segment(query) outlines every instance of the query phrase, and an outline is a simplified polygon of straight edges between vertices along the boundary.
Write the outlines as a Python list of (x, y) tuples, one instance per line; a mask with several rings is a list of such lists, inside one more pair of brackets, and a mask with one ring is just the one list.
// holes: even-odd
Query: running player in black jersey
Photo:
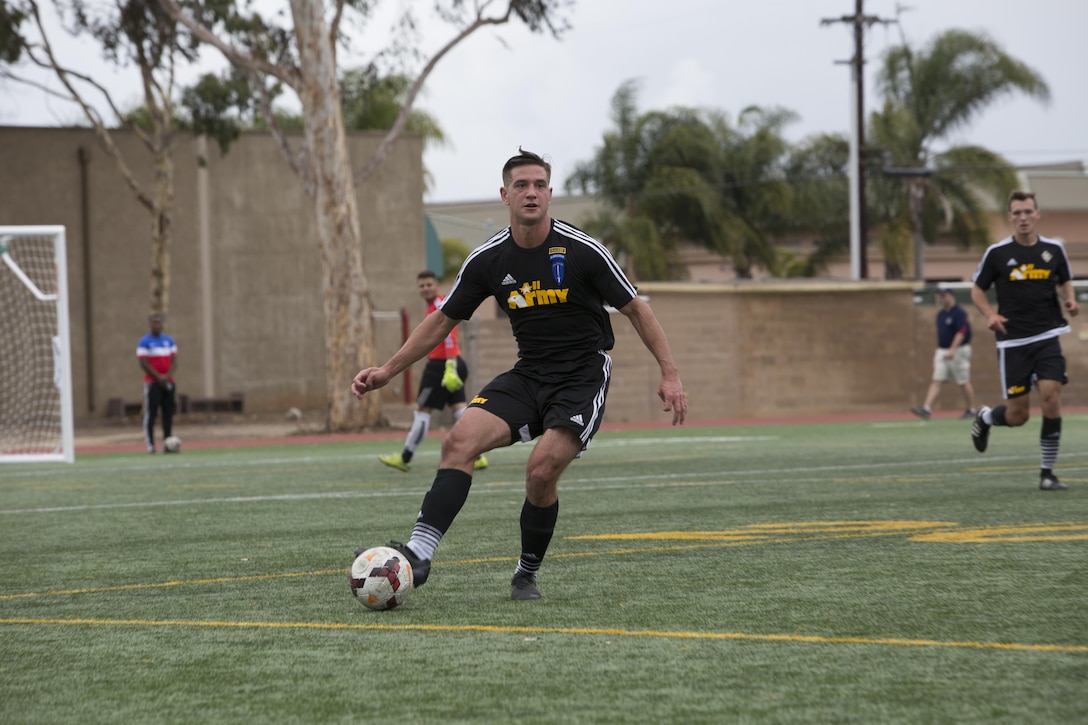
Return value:
[[(982, 405), (972, 427), (972, 438), (977, 451), (984, 452), (987, 448), (991, 426), (1022, 427), (1029, 419), (1030, 392), (1033, 385), (1039, 390), (1043, 418), (1040, 437), (1041, 457), (1040, 490), (1066, 490), (1053, 471), (1059, 450), (1061, 427), (1060, 389), (1067, 382), (1066, 365), (1058, 337), (1071, 329), (1063, 314), (1063, 308), (1072, 317), (1079, 312), (1072, 284), (1072, 272), (1063, 244), (1037, 235), (1035, 228), (1041, 216), (1033, 192), (1013, 191), (1008, 199), (1008, 218), (1014, 229), (1014, 234), (988, 248), (974, 276), (972, 300), (996, 335), (1003, 396), (1009, 402), (992, 408)], [(990, 305), (985, 292), (996, 284), (997, 311)]]
[(512, 581), (512, 600), (538, 599), (537, 575), (553, 534), (558, 514), (557, 480), (570, 462), (586, 449), (601, 423), (611, 372), (610, 348), (615, 344), (607, 304), (626, 316), (658, 363), (662, 374), (657, 392), (674, 425), (683, 424), (688, 408), (677, 368), (662, 326), (604, 246), (572, 225), (550, 218), (550, 164), (538, 155), (521, 150), (504, 165), (500, 196), (509, 209), (511, 225), (469, 254), (438, 312), (427, 316), (399, 350), (381, 367), (364, 369), (355, 376), (351, 389), (357, 398), (381, 387), (428, 352), (491, 296), (507, 311), (518, 348), (518, 363), (480, 390), (443, 440), (440, 465), (407, 544), (392, 543), (411, 563), (416, 587), (426, 581), (434, 551), (468, 497), (476, 457), (493, 449), (539, 438), (530, 455), (526, 472), (526, 496), (521, 512), (521, 554)]

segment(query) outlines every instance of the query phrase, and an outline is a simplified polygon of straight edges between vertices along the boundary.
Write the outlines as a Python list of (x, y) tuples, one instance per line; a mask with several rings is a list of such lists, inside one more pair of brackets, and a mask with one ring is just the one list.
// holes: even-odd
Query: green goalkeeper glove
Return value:
[(457, 369), (457, 359), (447, 359), (445, 369), (442, 379), (442, 384), (444, 388), (450, 392), (455, 392), (459, 390), (464, 386), (464, 382), (458, 374)]

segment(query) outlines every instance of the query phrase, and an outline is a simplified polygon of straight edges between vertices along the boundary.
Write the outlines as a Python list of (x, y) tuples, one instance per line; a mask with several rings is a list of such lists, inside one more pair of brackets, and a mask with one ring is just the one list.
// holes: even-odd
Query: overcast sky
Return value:
[[(820, 132), (850, 133), (850, 79), (848, 67), (837, 63), (852, 57), (852, 27), (842, 23), (821, 25), (822, 19), (854, 14), (854, 0), (580, 0), (570, 15), (572, 27), (560, 41), (513, 24), (479, 32), (452, 51), (434, 71), (417, 106), (435, 116), (449, 138), (450, 146), (426, 151), (423, 161), (434, 178), (428, 202), (471, 201), (497, 198), (502, 163), (521, 146), (552, 158), (557, 195), (574, 164), (590, 159), (608, 128), (611, 97), (625, 80), (641, 81), (640, 112), (679, 105), (720, 109), (733, 116), (748, 105), (789, 108), (801, 117), (787, 132), (792, 141)], [(1073, 0), (907, 0), (898, 4), (893, 0), (865, 0), (865, 13), (900, 22), (870, 27), (866, 35), (866, 109), (871, 112), (879, 101), (872, 83), (881, 52), (905, 38), (914, 46), (924, 46), (938, 33), (952, 28), (986, 32), (1009, 53), (1038, 71), (1050, 86), (1052, 98), (1048, 105), (1016, 97), (999, 100), (952, 140), (983, 145), (1019, 164), (1088, 159), (1088, 2)], [(57, 125), (78, 118), (70, 107), (9, 85), (0, 87), (0, 125)], [(123, 90), (135, 84), (118, 75), (110, 85)], [(445, 36), (429, 33), (427, 43), (437, 48)], [(138, 103), (135, 89), (120, 99)]]

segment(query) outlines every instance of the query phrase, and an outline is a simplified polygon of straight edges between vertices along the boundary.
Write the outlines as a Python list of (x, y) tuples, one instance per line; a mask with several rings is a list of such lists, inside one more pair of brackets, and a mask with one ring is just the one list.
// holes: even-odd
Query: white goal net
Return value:
[(65, 231), (63, 226), (0, 226), (0, 462), (74, 461), (73, 416), (70, 360)]

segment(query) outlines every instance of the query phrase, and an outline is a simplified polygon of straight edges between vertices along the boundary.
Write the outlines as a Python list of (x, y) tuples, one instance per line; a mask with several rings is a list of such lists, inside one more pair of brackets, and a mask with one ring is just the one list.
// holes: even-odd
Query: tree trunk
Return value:
[(330, 431), (350, 431), (379, 423), (381, 416), (380, 395), (369, 395), (357, 402), (350, 391), (351, 380), (360, 369), (374, 364), (372, 310), (361, 252), (361, 236), (353, 177), (342, 119), (335, 67), (335, 57), (324, 15), (324, 5), (318, 0), (291, 0), (291, 4), (303, 78), (299, 96), (304, 107), (305, 135), (313, 170), (315, 213), (319, 243), (323, 264), (323, 301), (325, 320), (327, 395), (328, 399), (327, 426)]
[(170, 276), (170, 249), (172, 238), (172, 219), (174, 207), (174, 164), (172, 144), (172, 129), (155, 123), (153, 134), (153, 145), (154, 184), (151, 211), (150, 310), (152, 314), (166, 314), (169, 310)]

